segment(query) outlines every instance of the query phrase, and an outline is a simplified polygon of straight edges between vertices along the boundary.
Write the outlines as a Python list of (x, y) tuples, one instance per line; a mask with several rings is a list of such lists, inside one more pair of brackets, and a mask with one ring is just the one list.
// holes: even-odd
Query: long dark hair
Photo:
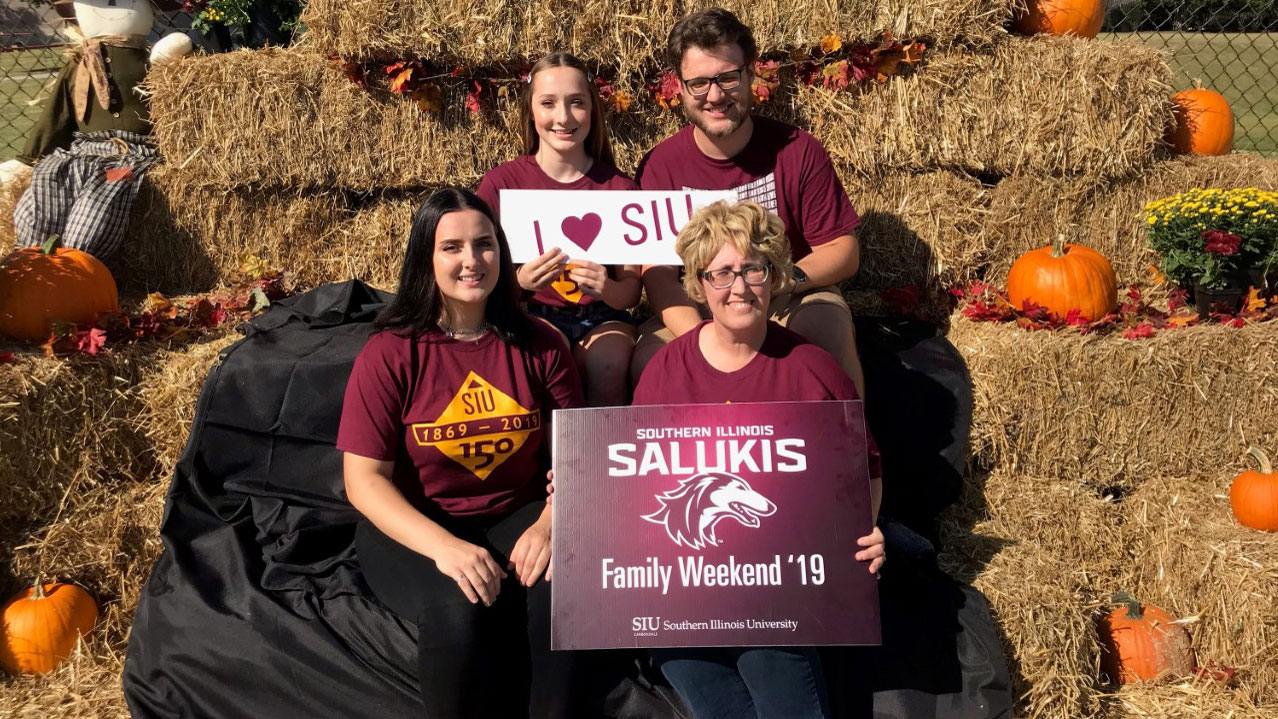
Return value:
[(537, 152), (540, 142), (532, 112), (532, 92), (533, 80), (538, 72), (555, 67), (568, 67), (580, 71), (585, 77), (591, 104), (591, 127), (585, 141), (586, 153), (595, 160), (615, 165), (608, 124), (604, 114), (604, 107), (593, 77), (582, 60), (567, 52), (556, 52), (545, 56), (536, 62), (529, 72), (528, 80), (522, 89), (519, 102), (521, 137), (524, 154), (533, 155)]
[(374, 328), (380, 330), (396, 330), (416, 338), (438, 327), (438, 320), (443, 310), (443, 303), (436, 280), (433, 264), (437, 227), (441, 218), (448, 213), (464, 210), (477, 210), (488, 218), (494, 227), (500, 256), (497, 282), (485, 304), (485, 319), (503, 341), (524, 346), (531, 333), (531, 321), (519, 306), (520, 292), (505, 235), (490, 207), (476, 195), (463, 188), (449, 187), (433, 192), (415, 212), (401, 270), (398, 294), (374, 321)]

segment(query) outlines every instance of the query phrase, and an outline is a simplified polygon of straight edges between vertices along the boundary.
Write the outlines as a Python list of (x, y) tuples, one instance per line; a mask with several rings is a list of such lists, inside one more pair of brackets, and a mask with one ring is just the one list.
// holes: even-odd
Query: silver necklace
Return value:
[(447, 326), (442, 323), (439, 323), (440, 328), (448, 338), (456, 340), (476, 340), (482, 337), (490, 328), (490, 324), (486, 320), (478, 326), (474, 328), (458, 329), (454, 329)]

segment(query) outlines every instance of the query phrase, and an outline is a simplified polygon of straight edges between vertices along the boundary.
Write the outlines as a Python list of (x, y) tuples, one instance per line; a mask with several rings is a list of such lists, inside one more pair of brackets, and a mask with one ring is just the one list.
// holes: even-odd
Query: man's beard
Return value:
[(704, 110), (694, 114), (688, 106), (684, 107), (685, 115), (691, 123), (709, 137), (716, 139), (728, 138), (741, 127), (749, 113), (749, 108), (743, 108), (738, 105), (733, 105), (736, 111), (728, 126), (712, 130), (704, 120)]

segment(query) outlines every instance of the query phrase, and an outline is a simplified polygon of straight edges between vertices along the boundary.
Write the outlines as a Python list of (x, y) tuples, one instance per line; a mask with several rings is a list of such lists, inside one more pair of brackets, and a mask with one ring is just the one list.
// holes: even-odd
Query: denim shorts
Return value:
[(634, 320), (628, 312), (616, 309), (601, 301), (569, 307), (561, 307), (529, 302), (528, 311), (530, 315), (544, 319), (560, 331), (574, 344), (581, 340), (597, 327), (609, 322), (623, 322), (630, 325), (634, 325)]

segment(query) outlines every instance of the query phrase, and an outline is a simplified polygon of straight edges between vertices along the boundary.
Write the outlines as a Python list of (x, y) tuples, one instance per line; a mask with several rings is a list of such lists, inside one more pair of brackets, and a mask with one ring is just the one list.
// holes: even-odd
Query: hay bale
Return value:
[[(347, 215), (347, 197), (336, 191), (305, 192), (293, 191), (268, 192), (225, 190), (192, 186), (177, 169), (166, 165), (149, 174), (129, 220), (131, 239), (109, 263), (122, 290), (134, 292), (192, 293), (226, 285), (242, 274), (239, 269), (245, 253), (259, 253), (279, 267), (307, 274), (308, 265), (338, 261), (318, 239), (330, 231)], [(296, 268), (280, 261), (280, 253), (299, 264)], [(280, 251), (273, 254), (265, 251), (272, 248)]]
[[(1058, 178), (1028, 175), (1004, 178), (990, 192), (988, 218), (985, 222), (983, 240), (988, 246), (988, 275), (1002, 279), (1020, 254), (1045, 245), (1060, 234), (1103, 253), (1109, 259), (1122, 283), (1149, 282), (1149, 268), (1161, 262), (1157, 254), (1148, 248), (1143, 208), (1147, 202), (1198, 187), (1211, 188), (1258, 187), (1264, 189), (1278, 189), (1278, 159), (1241, 154), (1217, 157), (1183, 157), (1156, 163), (1137, 177), (1115, 181), (1093, 176)], [(972, 279), (959, 273), (954, 279)]]
[(123, 249), (115, 265), (118, 284), (129, 291), (196, 292), (233, 284), (246, 254), (257, 255), (271, 266), (286, 269), (294, 286), (308, 288), (327, 282), (358, 278), (380, 288), (392, 289), (397, 285), (403, 250), (413, 213), (430, 190), (410, 191), (359, 196), (335, 191), (296, 192), (246, 189), (226, 190), (189, 186), (185, 175), (165, 168), (151, 176), (130, 222), (135, 241)]
[(1163, 52), (1143, 45), (1055, 37), (1009, 38), (987, 53), (957, 50), (929, 55), (924, 65), (913, 73), (854, 94), (804, 86), (799, 93), (799, 112), (812, 120), (812, 130), (838, 162), (864, 174), (941, 169), (1000, 175), (1017, 174), (1127, 176), (1149, 165), (1162, 148), (1164, 131), (1172, 120), (1170, 97), (1172, 74)]
[[(1227, 493), (1234, 473), (1223, 467), (1200, 478), (1151, 478), (1122, 502), (1125, 509), (1121, 546), (1132, 556), (1115, 583), (1143, 601), (1160, 607), (1186, 621), (1200, 665), (1212, 661), (1238, 669), (1238, 687), (1227, 694), (1230, 702), (1254, 709), (1268, 707), (1267, 716), (1278, 716), (1278, 603), (1278, 537), (1242, 527), (1233, 518)], [(1199, 702), (1219, 702), (1218, 692), (1205, 691), (1180, 697), (1189, 704), (1163, 696), (1159, 702), (1140, 694), (1130, 699), (1135, 706), (1180, 705), (1180, 716), (1189, 716), (1187, 709)], [(1205, 712), (1198, 716), (1223, 716), (1225, 712)]]
[(936, 44), (986, 44), (1000, 36), (1017, 0), (846, 0), (835, 4), (810, 0), (712, 1), (630, 0), (620, 3), (567, 0), (533, 4), (496, 0), (451, 4), (428, 0), (310, 0), (301, 19), (308, 29), (303, 42), (314, 51), (365, 58), (420, 56), (446, 63), (481, 65), (535, 58), (553, 51), (569, 51), (592, 63), (623, 68), (643, 64), (661, 56), (667, 33), (678, 18), (694, 10), (718, 4), (733, 11), (754, 30), (759, 47), (766, 51), (812, 47), (829, 33), (840, 33), (845, 41), (876, 41), (883, 32)]
[(21, 196), (30, 185), (29, 178), (24, 181), (15, 181), (0, 187), (0, 255), (5, 254), (15, 245), (17, 238), (13, 220), (14, 211), (17, 203)]
[(117, 482), (119, 478), (154, 479), (155, 459), (151, 446), (133, 420), (141, 408), (133, 391), (141, 376), (141, 365), (149, 351), (141, 347), (130, 347), (94, 358), (49, 359), (40, 354), (25, 352), (16, 355), (12, 362), (0, 366), (0, 525), (16, 526), (53, 515), (66, 502), (83, 493)]
[(968, 275), (986, 264), (986, 245), (981, 240), (986, 219), (989, 190), (979, 181), (966, 175), (940, 171), (916, 174), (898, 173), (870, 179), (841, 167), (846, 191), (863, 221), (857, 233), (861, 246), (861, 267), (849, 287), (856, 289), (880, 289), (951, 282), (954, 278)]
[[(445, 82), (443, 109), (438, 115), (422, 114), (414, 103), (380, 88), (364, 89), (353, 83), (341, 68), (322, 55), (293, 51), (244, 51), (191, 58), (159, 68), (150, 75), (153, 134), (158, 146), (189, 186), (232, 188), (348, 189), (363, 192), (451, 185), (475, 186), (486, 171), (518, 154), (517, 111), (512, 99), (500, 99), (496, 110), (471, 115), (463, 106), (465, 88)], [(645, 109), (615, 123), (619, 166), (629, 172), (642, 153), (682, 124), (679, 113)]]
[(1114, 575), (1125, 556), (1118, 550), (1118, 523), (1114, 503), (1077, 484), (1001, 471), (969, 475), (960, 504), (946, 515), (942, 530), (945, 550), (939, 559), (943, 568), (955, 578), (973, 583), (988, 599), (1002, 636), (1017, 701), (1016, 715), (1050, 719), (1076, 719), (1099, 716), (1103, 709), (1099, 678), (1100, 650), (1094, 627), (1106, 594), (1103, 579)]
[(157, 482), (168, 476), (183, 443), (196, 395), (216, 352), (235, 338), (212, 332), (205, 342), (169, 349), (150, 343), (124, 346), (94, 357), (51, 359), (32, 351), (20, 351), (11, 362), (0, 366), (0, 525), (16, 530), (58, 518), (85, 493), (110, 490), (123, 484)]
[(168, 483), (143, 483), (108, 488), (102, 486), (74, 498), (74, 502), (60, 517), (28, 533), (0, 540), (3, 557), (11, 558), (3, 563), (4, 574), (17, 580), (4, 586), (7, 596), (38, 575), (54, 580), (78, 584), (88, 590), (100, 606), (99, 625), (62, 666), (43, 676), (8, 677), (0, 694), (0, 716), (24, 717), (97, 718), (108, 716), (128, 717), (120, 682), (129, 630), (142, 586), (162, 549), (158, 533)]
[(1128, 340), (1118, 336), (1082, 336), (1073, 332), (1025, 331), (1011, 325), (972, 322), (956, 316), (948, 336), (965, 358), (972, 378), (975, 402), (972, 442), (975, 463), (1028, 475), (1072, 477), (1092, 487), (1130, 489), (1155, 476), (1210, 476), (1224, 468), (1239, 467), (1248, 444), (1278, 445), (1278, 333), (1278, 324), (1257, 324), (1238, 329), (1214, 325), (1159, 332), (1148, 340)]

